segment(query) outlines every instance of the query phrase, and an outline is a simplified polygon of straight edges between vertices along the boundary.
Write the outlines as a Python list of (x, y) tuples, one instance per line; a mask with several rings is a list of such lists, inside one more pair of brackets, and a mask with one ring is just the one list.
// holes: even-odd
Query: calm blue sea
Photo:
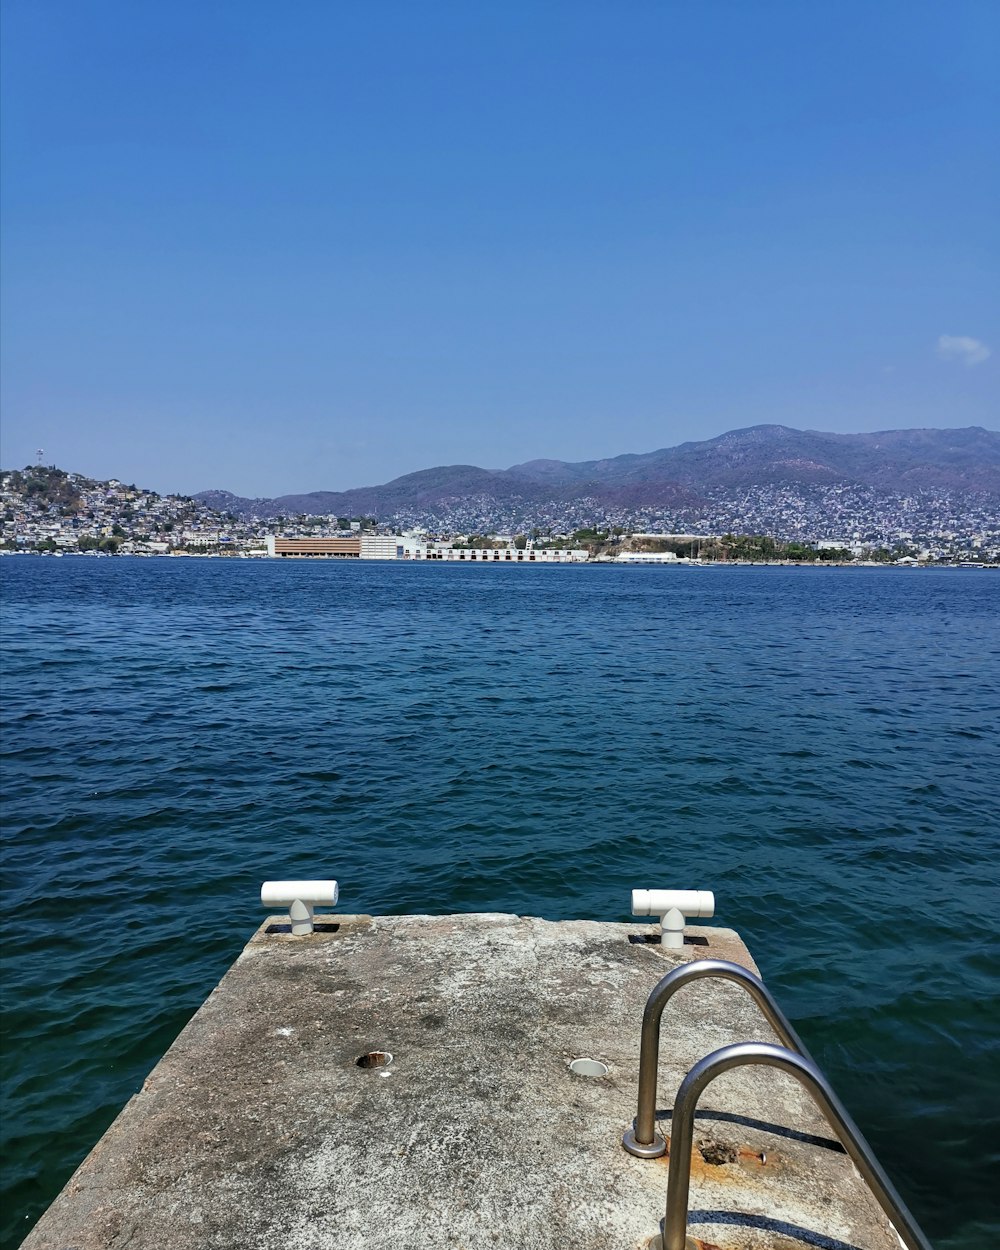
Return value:
[(997, 864), (1000, 845), (1000, 574), (969, 570), (424, 566), (349, 562), (11, 558), (0, 560), (3, 606), (4, 977), (3, 1247), (15, 1246), (229, 965), (262, 917), (257, 892), (267, 876), (337, 876), (346, 910), (376, 912), (495, 910), (626, 921), (631, 887), (668, 884), (716, 890), (718, 921), (743, 933), (777, 995), (939, 1248), (980, 1248), (1000, 1240), (1000, 1039)]

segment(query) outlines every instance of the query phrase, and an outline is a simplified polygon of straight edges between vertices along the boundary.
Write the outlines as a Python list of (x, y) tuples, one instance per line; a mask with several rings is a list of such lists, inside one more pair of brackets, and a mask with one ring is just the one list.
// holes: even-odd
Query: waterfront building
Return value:
[(474, 563), (580, 563), (589, 560), (587, 549), (551, 548), (530, 548), (520, 549), (512, 546), (477, 548), (456, 548), (446, 543), (414, 543), (407, 540), (402, 558)]
[(396, 535), (388, 535), (369, 533), (363, 533), (360, 537), (360, 558), (365, 559), (398, 559), (403, 558), (404, 540)]
[(291, 538), (269, 535), (266, 540), (268, 557), (295, 557), (360, 558), (362, 537), (356, 535), (349, 537), (323, 537)]
[(617, 557), (617, 562), (633, 564), (659, 564), (688, 563), (688, 560), (681, 560), (675, 552), (668, 551), (662, 552), (643, 552), (630, 551), (621, 553)]
[(271, 535), (266, 539), (268, 557), (302, 556), (386, 560), (426, 560), (475, 563), (492, 562), (578, 563), (588, 561), (589, 555), (585, 549), (555, 548), (535, 549), (530, 543), (525, 549), (509, 546), (478, 548), (458, 548), (449, 543), (408, 536), (363, 533), (344, 537), (284, 537)]

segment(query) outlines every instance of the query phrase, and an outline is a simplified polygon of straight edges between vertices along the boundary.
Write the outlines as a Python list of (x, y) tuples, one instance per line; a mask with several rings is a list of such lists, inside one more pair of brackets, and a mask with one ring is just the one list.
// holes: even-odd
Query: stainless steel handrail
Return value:
[(633, 1125), (623, 1136), (623, 1144), (626, 1150), (638, 1157), (648, 1159), (662, 1156), (666, 1151), (666, 1144), (655, 1128), (656, 1100), (661, 1016), (668, 1002), (675, 992), (692, 981), (713, 977), (729, 980), (742, 986), (755, 1001), (771, 1027), (785, 1045), (811, 1059), (805, 1046), (762, 981), (747, 969), (729, 961), (707, 959), (693, 961), (674, 969), (663, 977), (652, 990), (644, 1009), (641, 1032), (637, 1115)]
[(698, 1062), (681, 1082), (673, 1108), (666, 1208), (662, 1240), (663, 1250), (685, 1250), (695, 1110), (700, 1097), (710, 1082), (723, 1072), (747, 1064), (772, 1066), (794, 1077), (805, 1087), (829, 1122), (908, 1250), (933, 1250), (875, 1157), (869, 1145), (815, 1063), (803, 1054), (768, 1043), (749, 1042), (723, 1047)]

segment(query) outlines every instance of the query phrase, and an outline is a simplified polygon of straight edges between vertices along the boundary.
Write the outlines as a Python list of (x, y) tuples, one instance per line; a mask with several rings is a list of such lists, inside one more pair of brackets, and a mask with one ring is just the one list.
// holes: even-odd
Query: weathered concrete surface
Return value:
[[(295, 940), (267, 921), (28, 1237), (25, 1250), (350, 1250), (355, 1247), (467, 1250), (485, 1246), (587, 1250), (647, 1248), (663, 1217), (668, 1163), (635, 1160), (619, 1143), (635, 1112), (639, 1025), (646, 996), (659, 977), (680, 961), (712, 956), (755, 966), (735, 932), (691, 927), (684, 951), (671, 953), (643, 939), (653, 927), (486, 915), (325, 918), (339, 927)], [(846, 1156), (829, 1145), (829, 1131), (795, 1081), (771, 1070), (745, 1067), (715, 1081), (703, 1098), (693, 1170), (690, 1233), (727, 1249), (898, 1250), (898, 1242)], [(686, 988), (669, 1004), (663, 1023), (659, 1104), (668, 1108), (685, 1071), (709, 1051), (736, 1040), (775, 1040), (750, 999), (732, 984), (705, 980)], [(599, 1058), (611, 1068), (605, 1078), (575, 1077), (567, 1066), (575, 1057)], [(355, 1059), (376, 1049), (396, 1056), (389, 1069), (362, 1070)]]

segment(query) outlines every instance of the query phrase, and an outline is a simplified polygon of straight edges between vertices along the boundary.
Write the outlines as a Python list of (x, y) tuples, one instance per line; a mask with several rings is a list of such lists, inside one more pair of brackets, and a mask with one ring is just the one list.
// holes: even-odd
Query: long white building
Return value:
[(477, 563), (585, 563), (589, 557), (587, 550), (561, 548), (534, 548), (530, 541), (524, 550), (511, 545), (487, 548), (459, 548), (448, 542), (435, 542), (416, 535), (407, 536), (361, 533), (344, 537), (288, 538), (272, 535), (267, 538), (267, 553), (273, 557), (356, 558), (372, 560), (420, 560)]
[[(520, 549), (511, 545), (491, 548), (458, 548), (447, 542), (436, 542), (410, 537), (396, 537), (391, 540), (396, 544), (397, 554), (382, 554), (382, 549), (372, 548), (372, 555), (366, 558), (387, 558), (475, 563), (580, 563), (589, 560), (589, 553), (585, 550), (562, 548), (534, 548), (530, 542), (526, 548)], [(366, 559), (365, 540), (363, 536), (362, 541), (362, 557)]]

